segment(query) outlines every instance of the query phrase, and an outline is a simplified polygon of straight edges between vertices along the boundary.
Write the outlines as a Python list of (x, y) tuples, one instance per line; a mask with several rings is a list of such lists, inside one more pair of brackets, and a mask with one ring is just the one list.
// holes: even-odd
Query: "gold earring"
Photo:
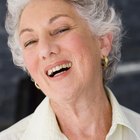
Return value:
[(103, 56), (102, 63), (103, 68), (106, 69), (108, 66), (109, 60), (107, 56)]
[(35, 85), (37, 89), (40, 89), (39, 85), (35, 82)]

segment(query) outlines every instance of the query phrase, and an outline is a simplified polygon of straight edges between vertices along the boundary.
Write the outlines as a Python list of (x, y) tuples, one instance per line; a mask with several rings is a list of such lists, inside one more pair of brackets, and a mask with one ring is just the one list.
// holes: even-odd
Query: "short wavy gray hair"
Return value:
[[(113, 36), (112, 49), (109, 55), (109, 63), (108, 67), (104, 70), (103, 74), (104, 82), (106, 83), (111, 80), (114, 75), (116, 71), (116, 68), (121, 56), (120, 50), (122, 34), (122, 23), (119, 16), (116, 13), (113, 7), (108, 4), (108, 0), (64, 0), (67, 2), (73, 5), (79, 14), (86, 20), (89, 25), (89, 26), (94, 33), (99, 36), (102, 36), (108, 33), (112, 33)], [(8, 6), (8, 10), (6, 18), (6, 29), (9, 35), (8, 41), (8, 45), (10, 48), (12, 53), (13, 59), (14, 64), (20, 67), (25, 70), (24, 62), (21, 48), (18, 39), (18, 33), (17, 31), (20, 18), (20, 14), (21, 15), (23, 10), (30, 0), (8, 0), (7, 4)]]

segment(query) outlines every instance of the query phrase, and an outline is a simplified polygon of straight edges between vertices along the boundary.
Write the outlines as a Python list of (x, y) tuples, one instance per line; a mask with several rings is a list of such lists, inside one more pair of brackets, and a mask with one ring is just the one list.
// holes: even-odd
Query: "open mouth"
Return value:
[(54, 77), (59, 75), (67, 71), (72, 67), (72, 63), (68, 63), (66, 64), (58, 65), (52, 68), (47, 71), (47, 75), (50, 77)]

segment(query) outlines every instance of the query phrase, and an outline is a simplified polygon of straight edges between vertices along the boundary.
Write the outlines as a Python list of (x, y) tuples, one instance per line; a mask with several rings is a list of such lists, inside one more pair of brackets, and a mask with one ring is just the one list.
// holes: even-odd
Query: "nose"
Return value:
[(60, 46), (56, 43), (52, 41), (45, 39), (44, 40), (40, 40), (39, 44), (37, 45), (39, 45), (38, 48), (39, 58), (45, 60), (47, 59), (45, 58), (53, 57), (59, 54), (60, 50)]

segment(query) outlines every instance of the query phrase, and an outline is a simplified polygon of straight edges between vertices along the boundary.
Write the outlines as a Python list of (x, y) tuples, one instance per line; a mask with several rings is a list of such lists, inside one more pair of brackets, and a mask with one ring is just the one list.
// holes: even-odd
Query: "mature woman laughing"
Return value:
[(0, 135), (0, 140), (140, 140), (140, 116), (128, 109), (119, 105), (111, 91), (107, 88), (106, 83), (111, 80), (115, 72), (117, 64), (120, 59), (120, 51), (122, 32), (122, 27), (120, 18), (115, 12), (114, 8), (108, 5), (108, 0), (21, 0), (8, 0), (8, 11), (6, 22), (6, 28), (9, 34), (9, 46), (11, 49), (13, 56), (14, 63), (22, 68), (29, 74), (34, 81), (36, 86), (47, 96), (37, 108), (33, 114), (19, 122), (10, 128), (4, 131)]

